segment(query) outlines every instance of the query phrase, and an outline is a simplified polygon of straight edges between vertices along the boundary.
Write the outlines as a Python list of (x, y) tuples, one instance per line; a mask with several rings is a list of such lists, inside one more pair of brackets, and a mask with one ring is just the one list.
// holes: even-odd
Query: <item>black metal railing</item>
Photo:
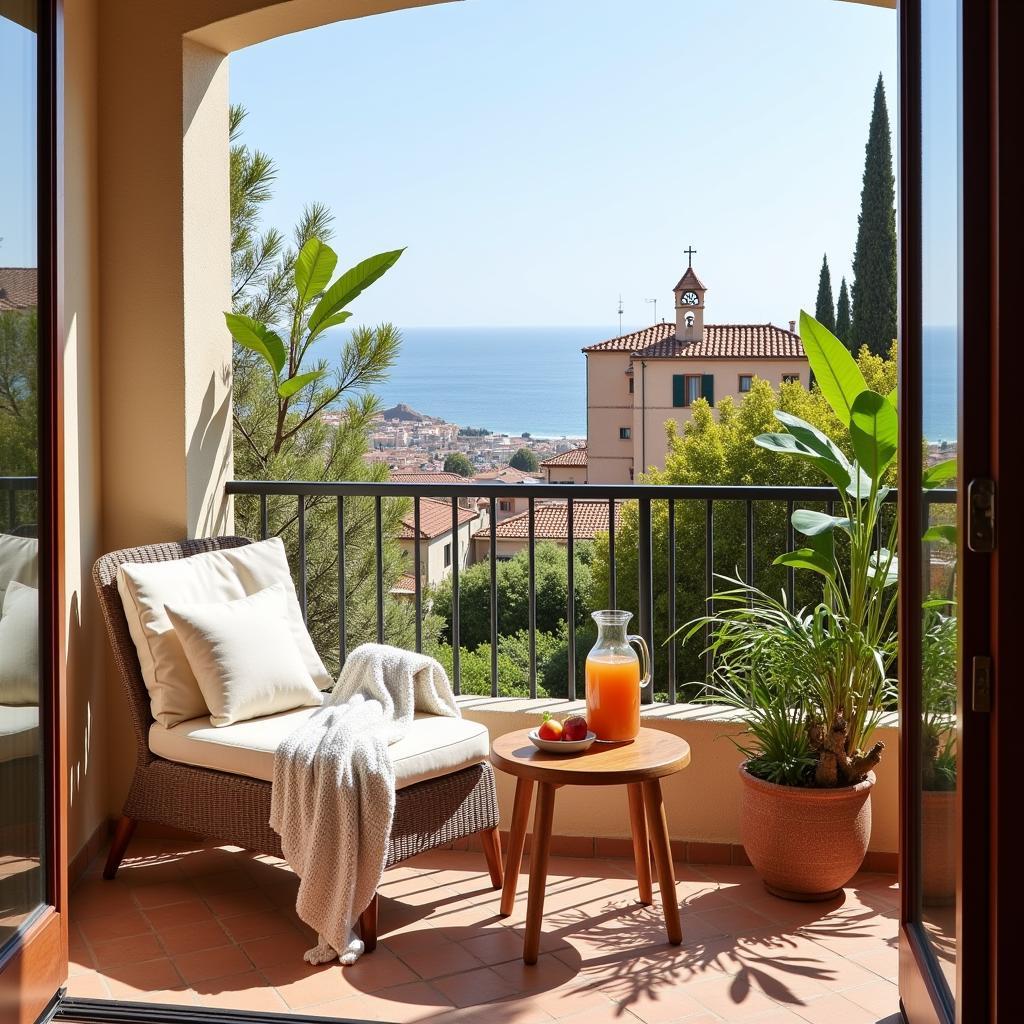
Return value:
[[(715, 589), (716, 526), (723, 504), (732, 509), (731, 522), (735, 523), (737, 507), (742, 510), (743, 577), (753, 582), (758, 551), (757, 508), (766, 504), (785, 511), (785, 526), (772, 555), (795, 543), (790, 519), (797, 502), (832, 510), (840, 495), (830, 487), (520, 484), (469, 483), (451, 484), (372, 482), (233, 481), (227, 484), (227, 494), (258, 499), (261, 538), (269, 534), (268, 502), (275, 498), (294, 503), (297, 544), (296, 587), (304, 614), (307, 608), (306, 517), (310, 501), (336, 501), (337, 585), (337, 648), (339, 665), (344, 663), (348, 648), (346, 573), (346, 505), (355, 499), (373, 499), (376, 638), (385, 641), (385, 583), (382, 503), (401, 498), (412, 504), (415, 635), (416, 650), (422, 650), (424, 599), (420, 549), (421, 501), (428, 498), (450, 502), (453, 551), (450, 569), (453, 684), (457, 693), (461, 690), (459, 514), (468, 499), (484, 500), (491, 530), (488, 556), (491, 696), (498, 696), (499, 596), (497, 586), (497, 500), (522, 497), (528, 500), (526, 545), (528, 572), (529, 695), (537, 696), (536, 516), (539, 505), (560, 501), (566, 507), (567, 622), (566, 697), (578, 697), (575, 572), (575, 514), (580, 503), (608, 502), (608, 596), (610, 605), (617, 608), (620, 597), (616, 522), (624, 503), (635, 503), (637, 544), (636, 591), (637, 626), (656, 660), (663, 648), (655, 645), (654, 626), (655, 587), (666, 599), (666, 636), (675, 632), (680, 604), (679, 565), (695, 552), (677, 550), (678, 510), (703, 508), (703, 592), (699, 596), (702, 605)], [(657, 502), (665, 506), (665, 579), (655, 580), (651, 507)], [(670, 702), (677, 700), (677, 644), (673, 639), (664, 643), (667, 685), (659, 692)], [(955, 490), (928, 491), (926, 505), (956, 502)], [(797, 573), (791, 568), (784, 570), (784, 588), (791, 603), (797, 592)], [(643, 694), (644, 703), (654, 702), (654, 683)], [(894, 491), (886, 499), (895, 503)]]

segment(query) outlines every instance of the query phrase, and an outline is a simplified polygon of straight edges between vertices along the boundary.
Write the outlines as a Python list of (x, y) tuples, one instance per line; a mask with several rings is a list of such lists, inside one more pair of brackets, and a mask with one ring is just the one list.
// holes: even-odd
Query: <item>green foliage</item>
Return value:
[(459, 429), (459, 436), (474, 437), (481, 437), (488, 436), (492, 433), (488, 428), (480, 427), (463, 427)]
[(452, 452), (447, 455), (445, 459), (443, 468), (446, 473), (455, 473), (463, 477), (469, 477), (473, 475), (474, 471), (473, 465), (469, 458), (462, 452)]
[[(758, 434), (754, 444), (772, 453), (785, 452), (814, 467), (839, 487), (840, 517), (798, 509), (791, 518), (794, 529), (805, 537), (801, 546), (776, 558), (775, 563), (810, 570), (821, 578), (823, 596), (808, 609), (795, 610), (744, 580), (727, 579), (728, 588), (709, 597), (710, 612), (684, 626), (685, 637), (706, 636), (705, 650), (715, 665), (708, 693), (735, 702), (745, 700), (754, 721), (767, 729), (780, 715), (787, 720), (798, 714), (806, 724), (791, 753), (802, 759), (809, 744), (814, 756), (814, 785), (832, 786), (856, 783), (879, 761), (882, 745), (866, 748), (883, 709), (895, 700), (895, 683), (889, 674), (896, 656), (896, 522), (882, 523), (883, 504), (889, 489), (884, 481), (896, 462), (897, 410), (888, 398), (865, 387), (863, 374), (841, 341), (805, 313), (801, 314), (801, 332), (813, 372), (838, 419), (849, 424), (854, 461), (811, 423), (777, 410), (776, 415), (788, 432)], [(774, 689), (754, 689), (771, 657), (776, 657), (786, 684)]]
[[(37, 309), (0, 311), (0, 476), (33, 477), (38, 473), (38, 318)], [(36, 523), (38, 511), (35, 489), (12, 493), (16, 506), (16, 522), (9, 522), (9, 508), (6, 502), (0, 513), (0, 528)]]
[(879, 74), (874, 97), (874, 102), (866, 148), (858, 232), (853, 264), (852, 317), (849, 342), (854, 351), (865, 345), (876, 355), (886, 353), (897, 333), (897, 241), (895, 219), (895, 193), (890, 128), (883, 81)]
[(531, 449), (524, 447), (520, 447), (511, 457), (509, 465), (513, 468), (518, 469), (527, 473), (536, 473), (539, 469), (539, 463), (536, 456)]
[(842, 279), (836, 307), (836, 319), (835, 334), (847, 347), (851, 348), (850, 334), (851, 330), (851, 312), (849, 292), (845, 276)]
[[(667, 424), (669, 442), (665, 468), (646, 477), (653, 483), (688, 485), (753, 485), (796, 486), (817, 485), (823, 482), (812, 461), (787, 458), (754, 445), (754, 437), (777, 429), (776, 408), (816, 427), (852, 460), (853, 450), (848, 428), (840, 421), (817, 386), (808, 391), (800, 382), (784, 383), (777, 390), (768, 382), (757, 378), (739, 403), (729, 396), (720, 401), (713, 412), (702, 399), (694, 404), (692, 418), (679, 429), (673, 420)], [(704, 611), (705, 573), (705, 503), (676, 501), (676, 572), (677, 624), (700, 615)], [(668, 686), (668, 657), (663, 641), (671, 632), (668, 610), (668, 555), (667, 502), (652, 502), (652, 532), (654, 585), (655, 690), (664, 693)], [(787, 583), (786, 567), (773, 564), (775, 554), (787, 546), (786, 504), (757, 502), (754, 506), (754, 581), (767, 592), (777, 594)], [(745, 506), (741, 502), (715, 502), (713, 571), (740, 575), (745, 567)], [(616, 545), (617, 605), (637, 613), (637, 575), (638, 525), (636, 504), (628, 501), (622, 509)], [(895, 348), (886, 360), (862, 350), (857, 362), (861, 375), (871, 389), (885, 395), (896, 385)], [(704, 660), (694, 645), (677, 646), (677, 686), (682, 699), (695, 695), (703, 684)], [(590, 608), (609, 607), (607, 536), (596, 538)], [(817, 600), (822, 590), (817, 575), (801, 568), (794, 571), (797, 607)], [(895, 469), (886, 473), (886, 483), (895, 484)], [(891, 505), (886, 516), (895, 515)]]
[(956, 741), (958, 629), (951, 601), (936, 598), (926, 603), (922, 637), (922, 655), (921, 678), (923, 687), (922, 756), (922, 787), (926, 790), (955, 790), (957, 777)]
[[(234, 467), (237, 479), (326, 481), (387, 479), (386, 467), (366, 463), (370, 425), (380, 406), (369, 389), (384, 379), (398, 352), (401, 336), (392, 324), (358, 328), (341, 344), (334, 369), (326, 359), (310, 359), (310, 345), (324, 329), (342, 322), (349, 314), (343, 307), (395, 263), (399, 250), (363, 261), (331, 283), (338, 259), (330, 245), (332, 215), (320, 203), (306, 206), (289, 242), (276, 230), (259, 231), (261, 207), (270, 199), (276, 170), (270, 158), (239, 141), (244, 112), (236, 106), (231, 111), (231, 179), (233, 310), (224, 316), (235, 342), (233, 373)], [(318, 651), (332, 670), (338, 669), (337, 600), (338, 587), (337, 500), (310, 497), (306, 502), (308, 625)], [(374, 514), (373, 499), (349, 498), (345, 503), (347, 643), (349, 647), (376, 637)], [(414, 641), (414, 610), (390, 597), (390, 588), (406, 567), (404, 554), (391, 538), (397, 535), (405, 509), (401, 500), (383, 503), (385, 639), (407, 647)], [(268, 499), (269, 534), (283, 537), (293, 567), (297, 567), (297, 500), (283, 497)], [(258, 501), (241, 498), (236, 501), (236, 527), (240, 533), (259, 537), (261, 528)], [(323, 417), (328, 411), (338, 415), (337, 426)]]
[(830, 330), (835, 331), (835, 310), (830, 272), (827, 261), (827, 256), (825, 254), (820, 272), (816, 303), (815, 318)]
[[(553, 543), (541, 542), (535, 548), (536, 622), (539, 632), (558, 633), (563, 632), (568, 597), (567, 551)], [(490, 641), (490, 561), (481, 561), (460, 572), (460, 643), (472, 650)], [(496, 569), (497, 611), (499, 633), (510, 634), (527, 630), (529, 625), (529, 572), (527, 551), (522, 551), (509, 560), (497, 562)], [(592, 588), (591, 581), (592, 545), (581, 543), (575, 546), (574, 579), (576, 625), (579, 630), (587, 623), (586, 598)], [(452, 612), (452, 587), (450, 579), (445, 579), (435, 589), (432, 596), (432, 610), (442, 623), (440, 635), (442, 640), (450, 641)]]

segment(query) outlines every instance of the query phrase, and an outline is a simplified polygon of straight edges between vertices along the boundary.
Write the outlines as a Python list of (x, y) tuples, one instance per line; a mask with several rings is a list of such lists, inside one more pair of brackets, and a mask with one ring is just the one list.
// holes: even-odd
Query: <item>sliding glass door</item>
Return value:
[(55, 634), (57, 595), (56, 505), (55, 258), (55, 7), (32, 0), (0, 0), (0, 97), (4, 114), (0, 155), (0, 1021), (33, 1019), (53, 996), (66, 975), (66, 925), (62, 922), (59, 860), (58, 731)]

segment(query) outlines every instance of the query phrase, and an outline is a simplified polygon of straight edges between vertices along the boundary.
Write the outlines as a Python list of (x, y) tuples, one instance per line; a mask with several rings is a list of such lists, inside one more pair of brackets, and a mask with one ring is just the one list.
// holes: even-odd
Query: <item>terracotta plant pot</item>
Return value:
[(742, 785), (741, 825), (743, 842), (747, 855), (770, 893), (783, 898), (805, 901), (825, 900), (836, 896), (859, 868), (867, 850), (871, 829), (870, 793), (876, 779), (872, 772), (864, 782), (851, 787), (828, 789), (789, 787), (766, 782), (751, 775), (743, 763), (739, 768)]
[(924, 791), (921, 795), (922, 883), (922, 900), (926, 906), (949, 906), (955, 902), (956, 880), (956, 856), (955, 837), (957, 833), (956, 810), (956, 793), (952, 791)]

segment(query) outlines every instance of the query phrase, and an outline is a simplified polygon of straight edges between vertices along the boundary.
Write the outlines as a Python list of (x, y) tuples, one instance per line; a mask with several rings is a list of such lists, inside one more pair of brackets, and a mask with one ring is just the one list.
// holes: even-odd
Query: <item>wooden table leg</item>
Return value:
[(507, 916), (511, 914), (514, 907), (519, 875), (521, 868), (527, 826), (534, 784), (532, 780), (519, 777), (517, 781), (504, 876), (504, 883), (500, 907), (500, 916)]
[(532, 838), (526, 931), (524, 946), (524, 963), (535, 964), (538, 958), (546, 883), (547, 869), (551, 840), (551, 833), (556, 787), (547, 783), (539, 783)]
[(663, 904), (663, 911), (669, 942), (674, 945), (679, 945), (683, 939), (675, 886), (671, 849), (667, 823), (659, 779), (642, 782), (647, 822), (657, 868), (658, 882)]
[(627, 785), (627, 790), (635, 866), (640, 903), (646, 906), (653, 902), (651, 868), (648, 837), (644, 810), (642, 786), (638, 783)]

